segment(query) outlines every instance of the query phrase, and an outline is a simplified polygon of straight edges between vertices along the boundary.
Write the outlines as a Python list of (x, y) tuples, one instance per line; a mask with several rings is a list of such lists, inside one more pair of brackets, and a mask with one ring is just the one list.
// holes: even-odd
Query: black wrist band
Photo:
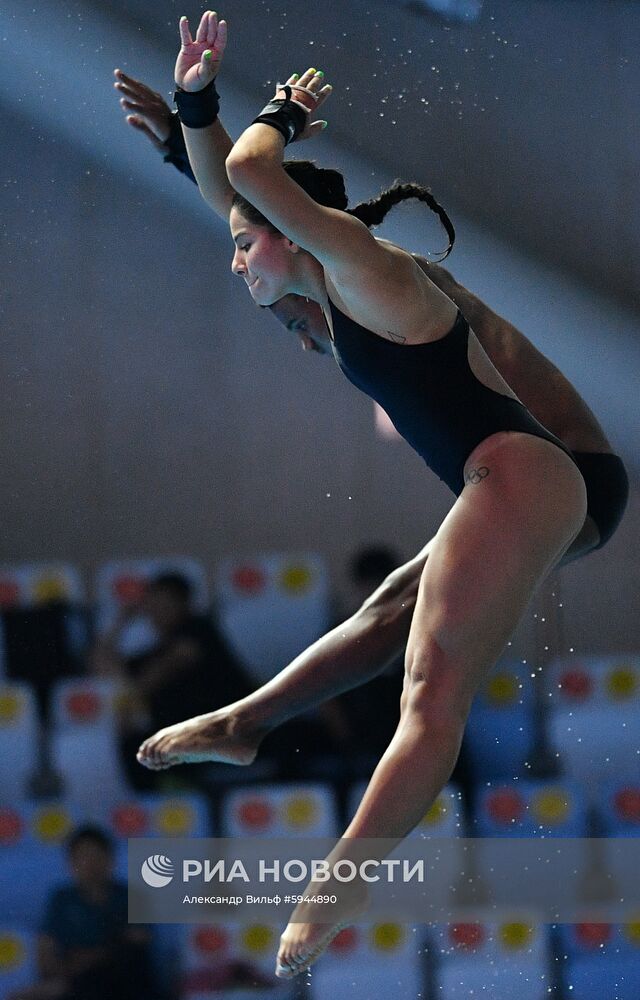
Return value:
[(186, 149), (184, 137), (180, 125), (180, 117), (177, 111), (171, 113), (170, 130), (169, 136), (164, 145), (168, 152), (174, 155), (178, 154), (181, 155), (186, 153)]
[(180, 124), (180, 120), (176, 111), (171, 114), (170, 129), (170, 133), (164, 145), (166, 151), (163, 158), (165, 163), (170, 163), (195, 183), (197, 182), (189, 161), (184, 138)]
[(215, 87), (215, 80), (212, 80), (205, 88), (196, 92), (187, 92), (178, 87), (174, 95), (174, 99), (181, 122), (187, 127), (196, 129), (205, 127), (216, 121), (219, 111), (219, 96)]
[(291, 88), (287, 86), (283, 89), (287, 95), (285, 99), (275, 99), (270, 102), (252, 124), (260, 123), (268, 125), (280, 132), (284, 139), (286, 145), (295, 140), (306, 126), (308, 114), (306, 110), (299, 104), (290, 100)]

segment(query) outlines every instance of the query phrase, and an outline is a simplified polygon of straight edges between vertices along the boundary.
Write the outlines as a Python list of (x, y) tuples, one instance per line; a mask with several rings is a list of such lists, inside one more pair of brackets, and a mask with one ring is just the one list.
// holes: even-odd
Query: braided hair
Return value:
[[(338, 209), (356, 217), (369, 228), (379, 225), (394, 206), (407, 199), (416, 199), (425, 203), (439, 218), (449, 238), (449, 243), (439, 260), (444, 260), (452, 250), (455, 239), (455, 230), (447, 213), (437, 201), (428, 188), (419, 184), (396, 182), (373, 199), (358, 204), (349, 209), (343, 175), (337, 170), (317, 167), (312, 161), (302, 160), (284, 161), (283, 166), (287, 174), (318, 204)], [(232, 204), (252, 223), (276, 229), (261, 213), (242, 196), (236, 193)]]

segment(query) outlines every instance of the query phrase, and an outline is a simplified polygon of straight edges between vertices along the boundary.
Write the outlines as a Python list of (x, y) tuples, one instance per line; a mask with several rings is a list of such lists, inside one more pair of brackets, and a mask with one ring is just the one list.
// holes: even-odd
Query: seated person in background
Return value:
[[(166, 572), (151, 580), (140, 604), (125, 607), (112, 629), (98, 639), (91, 655), (90, 667), (94, 673), (123, 678), (129, 687), (130, 697), (126, 699), (122, 721), (122, 740), (123, 762), (130, 781), (136, 787), (149, 787), (150, 783), (140, 779), (140, 769), (135, 763), (135, 753), (141, 734), (148, 732), (149, 723), (162, 727), (199, 712), (202, 705), (214, 704), (220, 707), (245, 696), (253, 689), (250, 680), (212, 620), (194, 611), (192, 585), (182, 574)], [(144, 615), (153, 626), (157, 638), (154, 646), (137, 655), (126, 657), (119, 652), (120, 635), (133, 616)]]
[(384, 545), (376, 544), (363, 547), (357, 550), (351, 558), (349, 565), (349, 577), (352, 587), (356, 594), (356, 606), (353, 610), (361, 606), (364, 602), (392, 572), (400, 566), (404, 560), (390, 548)]
[[(200, 713), (202, 706), (223, 706), (247, 696), (256, 685), (233, 653), (212, 619), (194, 612), (191, 582), (178, 573), (163, 573), (150, 581), (141, 603), (124, 607), (112, 629), (97, 640), (91, 656), (91, 668), (95, 673), (124, 678), (129, 688), (121, 716), (121, 751), (124, 770), (132, 787), (141, 790), (157, 787), (157, 779), (151, 772), (143, 771), (136, 762), (136, 752), (141, 740), (153, 728), (161, 728)], [(276, 760), (280, 778), (296, 777), (298, 757), (315, 753), (319, 755), (350, 743), (350, 733), (340, 705), (333, 701), (321, 706), (315, 719), (293, 720), (265, 743), (264, 756)], [(156, 645), (140, 654), (126, 657), (119, 652), (119, 636), (133, 618), (142, 615), (149, 619), (157, 636)], [(276, 663), (274, 672), (282, 666)]]
[(149, 957), (149, 930), (141, 925), (128, 925), (127, 885), (113, 878), (113, 845), (106, 833), (97, 826), (84, 826), (75, 830), (68, 842), (68, 855), (73, 881), (54, 890), (48, 901), (38, 940), (38, 960), (40, 980), (36, 985), (13, 992), (8, 1000), (141, 1000), (157, 1000), (159, 994), (153, 985)]

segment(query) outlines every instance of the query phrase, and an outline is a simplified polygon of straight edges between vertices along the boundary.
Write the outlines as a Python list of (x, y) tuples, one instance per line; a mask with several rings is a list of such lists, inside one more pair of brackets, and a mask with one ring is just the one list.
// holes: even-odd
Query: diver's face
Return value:
[(286, 329), (296, 333), (305, 351), (313, 351), (320, 354), (332, 354), (331, 343), (323, 313), (319, 303), (291, 293), (273, 303), (270, 307), (272, 313)]
[(291, 285), (294, 254), (298, 251), (298, 247), (280, 233), (266, 226), (256, 225), (245, 218), (235, 206), (230, 212), (230, 228), (235, 247), (232, 265), (233, 273), (243, 278), (249, 289), (251, 296), (258, 305), (268, 306), (287, 294)]

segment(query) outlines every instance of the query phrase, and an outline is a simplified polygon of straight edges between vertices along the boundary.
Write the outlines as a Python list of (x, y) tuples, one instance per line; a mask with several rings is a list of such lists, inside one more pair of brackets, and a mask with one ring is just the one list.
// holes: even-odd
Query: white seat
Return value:
[(9, 914), (17, 926), (36, 929), (42, 919), (47, 898), (54, 887), (68, 878), (65, 842), (82, 814), (66, 803), (57, 801), (38, 804), (25, 804), (9, 808), (0, 808), (0, 913)]
[(0, 566), (0, 607), (33, 607), (40, 604), (60, 601), (71, 604), (79, 604), (85, 601), (85, 590), (78, 568), (64, 563), (34, 563), (10, 566), (6, 565)]
[(478, 781), (508, 778), (526, 774), (525, 763), (530, 760), (535, 740), (535, 690), (529, 672), (523, 665), (502, 660), (491, 672), (474, 699), (465, 730), (465, 745), (472, 763), (474, 777)]
[[(557, 863), (560, 868), (549, 865), (548, 869), (538, 866), (532, 870), (521, 860), (522, 852), (527, 850), (526, 845), (517, 846), (523, 838), (578, 838), (573, 846), (573, 860), (577, 870), (586, 870), (588, 863), (588, 809), (583, 789), (576, 782), (560, 779), (554, 780), (498, 782), (479, 790), (475, 802), (473, 854), (476, 871), (489, 899), (504, 903), (519, 899), (533, 906), (546, 907), (553, 898), (558, 877), (564, 876), (561, 856)], [(567, 879), (566, 891), (574, 893), (573, 902), (578, 904), (582, 886), (577, 877), (572, 883)], [(569, 906), (572, 900), (563, 897), (563, 904)]]
[(7, 804), (27, 798), (29, 781), (37, 767), (39, 758), (39, 723), (35, 697), (29, 685), (22, 683), (0, 681), (0, 804)]
[[(256, 922), (229, 922), (188, 927), (183, 940), (182, 966), (184, 974), (184, 984), (180, 1000), (198, 1000), (205, 997), (209, 1000), (224, 1000), (228, 997), (232, 999), (268, 997), (274, 1000), (288, 1000), (294, 993), (294, 984), (279, 982), (274, 973), (280, 930), (275, 924)], [(245, 980), (253, 975), (260, 986), (245, 990), (241, 986), (225, 988), (223, 984), (229, 980)]]
[(104, 728), (73, 729), (50, 734), (50, 758), (53, 771), (63, 779), (65, 797), (82, 809), (88, 819), (100, 822), (109, 808), (127, 795), (128, 787), (122, 768), (115, 733)]
[(425, 993), (424, 964), (421, 953), (422, 929), (396, 922), (379, 922), (368, 926), (355, 926), (347, 928), (334, 940), (325, 953), (312, 968), (311, 983), (314, 1000), (330, 1000), (347, 995), (354, 1000), (369, 1000), (373, 997), (392, 997), (396, 1000), (414, 1000)]
[(223, 800), (222, 813), (222, 835), (226, 837), (333, 837), (338, 835), (338, 820), (333, 788), (317, 783), (285, 783), (248, 786), (226, 793)]
[(566, 990), (565, 995), (573, 1000), (603, 1000), (603, 998), (613, 997), (617, 1000), (637, 1000), (640, 995), (640, 957), (627, 958), (596, 956), (593, 960), (578, 959), (565, 965), (563, 972), (563, 980)]
[(207, 801), (204, 797), (195, 793), (144, 793), (135, 795), (131, 794), (116, 801), (103, 816), (103, 822), (116, 841), (116, 873), (125, 880), (128, 872), (128, 838), (184, 837), (189, 838), (212, 837), (216, 835), (211, 823)]
[(3, 923), (0, 927), (0, 997), (7, 998), (12, 991), (34, 985), (38, 978), (36, 958), (36, 937), (35, 933)]
[(82, 808), (88, 817), (100, 821), (111, 806), (128, 794), (128, 788), (120, 758), (117, 713), (118, 700), (123, 696), (123, 687), (119, 680), (92, 678), (74, 678), (57, 682), (52, 693), (52, 726), (49, 736), (49, 751), (52, 767), (64, 782), (65, 796)]
[(51, 695), (51, 725), (54, 732), (89, 731), (104, 730), (112, 732), (117, 731), (117, 712), (119, 700), (124, 697), (125, 689), (120, 680), (109, 678), (81, 677), (61, 680), (56, 683)]
[(555, 661), (547, 670), (546, 725), (548, 743), (557, 756), (564, 773), (581, 781), (595, 791), (598, 782), (638, 778), (637, 734), (640, 723), (640, 656), (634, 653), (624, 656), (589, 657)]
[[(640, 726), (640, 705), (617, 706), (595, 705), (560, 709), (549, 713), (546, 725), (549, 747), (557, 756), (564, 774), (576, 779), (595, 792), (599, 782), (627, 778), (633, 780), (638, 775), (637, 736)], [(592, 804), (597, 805), (597, 798)]]
[(601, 656), (558, 658), (545, 668), (544, 677), (546, 689), (545, 702), (553, 708), (573, 708), (603, 706), (623, 706), (640, 702), (640, 654), (632, 653)]
[(514, 913), (502, 917), (466, 923), (440, 925), (431, 931), (429, 951), (435, 966), (434, 978), (435, 994), (441, 1000), (460, 1000), (482, 995), (498, 997), (502, 1000), (548, 1000), (550, 986), (551, 960), (549, 928), (536, 920), (536, 914)]
[(601, 1000), (606, 997), (614, 997), (618, 1000), (636, 1000), (640, 994), (640, 944), (637, 933), (637, 911), (630, 907), (630, 923), (605, 924), (601, 923), (559, 924), (557, 930), (559, 938), (559, 952), (562, 957), (561, 976), (566, 996), (576, 1000)]
[(243, 560), (227, 560), (220, 565), (216, 574), (216, 591), (219, 601), (220, 624), (228, 640), (240, 659), (257, 680), (266, 681), (308, 646), (327, 631), (330, 626), (330, 610), (328, 572), (321, 557), (312, 553), (278, 553), (274, 554), (256, 554)]
[(473, 825), (474, 833), (481, 837), (585, 837), (587, 832), (587, 803), (582, 786), (573, 780), (561, 779), (501, 781), (492, 783), (480, 789), (476, 797)]

